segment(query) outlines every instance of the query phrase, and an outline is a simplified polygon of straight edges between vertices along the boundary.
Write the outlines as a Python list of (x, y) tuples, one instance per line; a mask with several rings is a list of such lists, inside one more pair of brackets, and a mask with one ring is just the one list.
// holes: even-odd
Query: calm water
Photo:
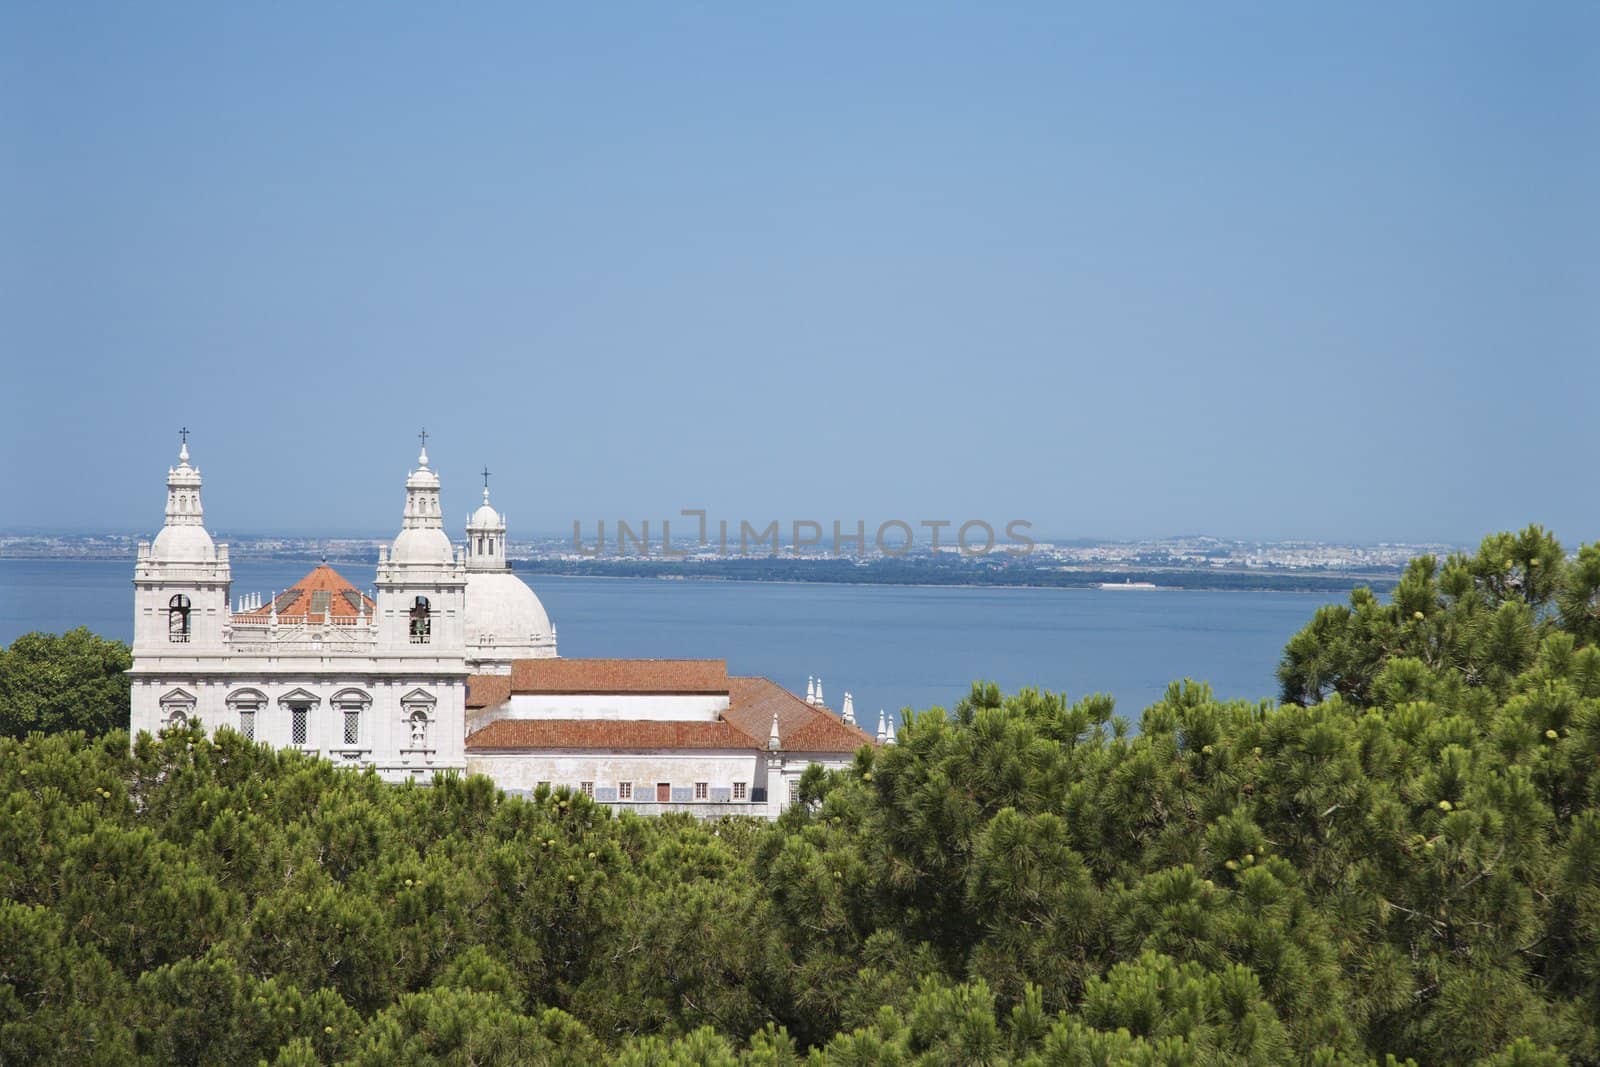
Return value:
[[(1009, 691), (1027, 684), (1068, 692), (1074, 698), (1100, 690), (1115, 695), (1121, 712), (1133, 719), (1173, 681), (1187, 676), (1209, 681), (1221, 697), (1261, 698), (1275, 695), (1274, 670), (1284, 643), (1328, 597), (1324, 594), (879, 587), (532, 576), (531, 582), (558, 628), (559, 648), (565, 657), (725, 657), (733, 673), (765, 675), (801, 693), (809, 673), (823, 677), (826, 697), (835, 709), (847, 687), (855, 693), (857, 713), (876, 721), (877, 708), (952, 706), (975, 679), (993, 680)], [(91, 562), (0, 560), (0, 645), (29, 630), (61, 631), (81, 624), (109, 637), (132, 638), (132, 561)], [(234, 561), (234, 591), (282, 592), (307, 572), (312, 564)], [(355, 564), (337, 567), (356, 586), (370, 588), (374, 568)]]

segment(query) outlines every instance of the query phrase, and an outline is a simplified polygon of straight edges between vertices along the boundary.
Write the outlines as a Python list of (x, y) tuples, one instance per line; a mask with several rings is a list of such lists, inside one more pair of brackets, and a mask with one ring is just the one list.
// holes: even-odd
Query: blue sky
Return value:
[(1591, 4), (667, 5), (60, 5), (8, 5), (0, 18), (0, 339), (5, 398), (0, 527), (154, 529), (180, 424), (191, 427), (211, 524), (224, 531), (388, 532), (398, 525), (404, 474), (425, 423), (451, 512), (466, 515), (484, 462), (518, 533), (702, 507), (728, 517), (1026, 519), (1055, 536), (1220, 535), (1470, 541), (1490, 530), (1543, 521), (1571, 543), (1600, 537), (1594, 462), (1600, 380), (1600, 9)]

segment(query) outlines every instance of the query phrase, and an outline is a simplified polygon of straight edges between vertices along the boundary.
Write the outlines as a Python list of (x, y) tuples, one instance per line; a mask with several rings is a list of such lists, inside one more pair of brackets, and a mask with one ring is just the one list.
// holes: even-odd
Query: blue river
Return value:
[[(1325, 594), (886, 586), (553, 577), (525, 574), (557, 626), (560, 653), (567, 657), (709, 657), (726, 659), (732, 673), (764, 675), (802, 694), (809, 674), (822, 677), (828, 704), (837, 709), (845, 689), (853, 692), (858, 716), (875, 727), (878, 709), (952, 707), (974, 680), (994, 681), (1007, 691), (1030, 685), (1079, 697), (1101, 691), (1115, 696), (1119, 713), (1133, 720), (1176, 679), (1207, 680), (1220, 697), (1258, 699), (1276, 695), (1274, 672), (1286, 640), (1332, 597)], [(132, 561), (0, 560), (0, 645), (32, 630), (59, 631), (82, 625), (111, 638), (132, 638)], [(304, 562), (234, 560), (234, 593), (283, 591), (312, 567)], [(366, 590), (373, 581), (372, 565), (334, 564), (351, 582)]]

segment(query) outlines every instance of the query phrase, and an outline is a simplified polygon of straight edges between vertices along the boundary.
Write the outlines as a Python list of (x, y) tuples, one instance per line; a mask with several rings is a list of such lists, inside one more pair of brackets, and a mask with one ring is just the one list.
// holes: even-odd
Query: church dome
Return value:
[(485, 491), (485, 502), (469, 517), (468, 529), (483, 529), (498, 528), (503, 525), (501, 517), (497, 511), (487, 502), (487, 491)]
[(538, 597), (526, 583), (507, 570), (468, 573), (466, 590), (465, 627), (469, 659), (510, 659), (547, 657), (555, 655), (555, 635), (548, 616)]
[(454, 553), (449, 539), (443, 529), (436, 527), (413, 527), (402, 530), (394, 541), (389, 558), (392, 563), (401, 565), (416, 564), (447, 564), (453, 561)]
[(175, 562), (201, 562), (214, 560), (215, 553), (213, 541), (202, 525), (169, 525), (163, 527), (152, 542), (151, 553), (154, 559)]

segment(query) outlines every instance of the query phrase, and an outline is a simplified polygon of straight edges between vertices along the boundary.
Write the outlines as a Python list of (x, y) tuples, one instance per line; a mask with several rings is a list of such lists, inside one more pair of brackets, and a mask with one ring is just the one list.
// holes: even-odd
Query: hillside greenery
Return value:
[(73, 731), (0, 740), (0, 1063), (526, 1064), (1245, 1064), (1478, 1063), (1529, 1067), (1600, 1060), (1600, 545), (1569, 555), (1546, 532), (1491, 536), (1472, 557), (1414, 561), (1389, 602), (1363, 591), (1317, 614), (1284, 650), (1282, 704), (1219, 702), (1203, 683), (1177, 683), (1131, 727), (1109, 700), (977, 686), (953, 709), (911, 714), (896, 746), (860, 752), (850, 772), (806, 775), (799, 804), (775, 823), (619, 816), (565, 790), (509, 799), (480, 777), (401, 786), (199, 728), (140, 738)]

